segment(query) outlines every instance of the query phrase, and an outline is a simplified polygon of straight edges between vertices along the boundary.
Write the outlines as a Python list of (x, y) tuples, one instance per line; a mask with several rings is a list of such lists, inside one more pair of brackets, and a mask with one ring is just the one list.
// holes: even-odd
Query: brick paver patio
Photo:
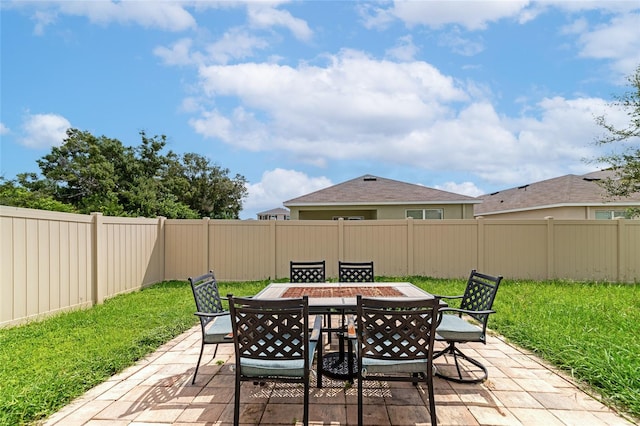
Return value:
[[(85, 425), (141, 426), (154, 425), (227, 425), (233, 423), (234, 373), (233, 345), (221, 345), (215, 359), (211, 359), (212, 348), (207, 347), (195, 386), (190, 383), (200, 347), (199, 325), (177, 337), (143, 360), (90, 391), (48, 419), (45, 424), (62, 426)], [(490, 337), (487, 345), (469, 345), (488, 368), (490, 378), (482, 384), (454, 384), (435, 377), (437, 417), (440, 425), (634, 425), (634, 421), (620, 416), (578, 388), (574, 383), (533, 356), (506, 343), (498, 337)], [(425, 425), (429, 422), (427, 396), (422, 387), (404, 383), (374, 382), (365, 391), (365, 425)], [(302, 389), (298, 386), (281, 384), (260, 386), (245, 382), (242, 387), (241, 424), (267, 425), (285, 425), (302, 424)], [(340, 381), (325, 379), (321, 389), (313, 387), (310, 402), (310, 425), (354, 425), (357, 420), (357, 390)]]

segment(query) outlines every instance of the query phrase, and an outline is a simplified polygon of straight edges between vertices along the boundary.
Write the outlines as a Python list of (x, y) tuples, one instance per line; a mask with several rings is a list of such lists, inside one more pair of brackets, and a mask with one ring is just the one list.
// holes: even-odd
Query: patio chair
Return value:
[[(290, 282), (295, 283), (320, 283), (326, 281), (326, 274), (325, 269), (326, 263), (324, 259), (320, 261), (290, 261)], [(325, 326), (330, 328), (331, 324), (331, 317), (329, 312), (324, 315)], [(330, 335), (329, 337), (329, 344), (330, 342)]]
[(373, 261), (369, 262), (347, 262), (339, 261), (339, 282), (374, 282), (374, 265)]
[[(486, 345), (486, 332), (489, 315), (495, 313), (492, 307), (502, 276), (495, 277), (472, 270), (470, 274), (464, 294), (456, 296), (436, 296), (445, 299), (461, 299), (460, 308), (442, 307), (443, 317), (437, 329), (436, 340), (447, 342), (447, 347), (434, 355), (434, 359), (447, 355), (452, 355), (456, 370), (456, 375), (449, 374), (444, 372), (445, 368), (437, 368), (436, 375), (444, 379), (460, 383), (478, 383), (483, 381), (489, 376), (486, 367), (477, 360), (463, 353), (455, 344), (459, 343), (480, 342)], [(464, 366), (467, 373), (464, 378), (461, 366)], [(475, 365), (479, 370), (475, 369), (467, 364)]]
[(290, 281), (294, 283), (311, 283), (324, 282), (326, 281), (325, 266), (325, 260), (320, 261), (305, 262), (293, 261), (290, 262)]
[(402, 381), (411, 382), (416, 386), (421, 382), (425, 383), (428, 393), (431, 425), (437, 425), (433, 383), (433, 352), (435, 332), (439, 314), (438, 310), (440, 302), (437, 298), (421, 299), (394, 300), (377, 298), (366, 298), (357, 295), (357, 327), (356, 331), (358, 360), (358, 424), (363, 426), (363, 381)]
[(232, 330), (229, 312), (224, 310), (220, 296), (217, 284), (213, 271), (201, 276), (194, 278), (188, 277), (194, 297), (197, 311), (195, 315), (199, 317), (200, 321), (202, 337), (200, 354), (196, 366), (192, 381), (194, 385), (205, 346), (211, 344), (216, 345), (213, 356), (214, 358), (218, 349), (218, 344), (232, 343), (230, 336)]
[(320, 335), (321, 317), (316, 318), (313, 330), (309, 333), (309, 318), (308, 297), (261, 300), (249, 298), (241, 298), (228, 295), (229, 303), (233, 326), (233, 340), (235, 348), (235, 382), (234, 425), (239, 425), (240, 405), (240, 389), (242, 381), (263, 382), (270, 381), (275, 382), (302, 383), (304, 387), (303, 395), (304, 405), (303, 424), (308, 426), (309, 396), (309, 383), (310, 371), (318, 339)]

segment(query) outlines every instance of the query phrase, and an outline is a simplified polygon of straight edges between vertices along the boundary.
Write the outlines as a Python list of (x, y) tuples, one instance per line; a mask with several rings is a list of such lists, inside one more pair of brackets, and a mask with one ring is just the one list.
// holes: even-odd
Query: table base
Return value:
[(322, 365), (322, 373), (331, 378), (345, 380), (351, 380), (357, 376), (357, 364), (356, 360), (352, 358), (352, 369), (350, 373), (348, 364), (350, 355), (346, 353), (340, 354), (340, 352), (333, 352), (331, 353), (323, 354)]

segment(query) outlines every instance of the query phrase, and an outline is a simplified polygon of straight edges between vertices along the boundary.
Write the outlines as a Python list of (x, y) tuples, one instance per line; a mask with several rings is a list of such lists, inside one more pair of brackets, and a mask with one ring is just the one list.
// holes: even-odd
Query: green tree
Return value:
[[(608, 163), (616, 173), (616, 178), (612, 178), (602, 181), (602, 185), (612, 197), (625, 197), (640, 191), (640, 64), (633, 74), (627, 78), (630, 90), (620, 96), (616, 96), (611, 106), (625, 111), (629, 117), (629, 124), (623, 128), (619, 128), (614, 125), (603, 115), (596, 117), (596, 123), (606, 130), (605, 134), (596, 140), (596, 144), (603, 145), (616, 144), (616, 147), (621, 147), (620, 151), (599, 157), (596, 161)], [(640, 209), (632, 209), (631, 215), (640, 215)]]
[(242, 200), (247, 196), (246, 180), (243, 176), (236, 174), (235, 178), (229, 178), (229, 170), (213, 164), (206, 158), (198, 154), (188, 153), (183, 155), (183, 174), (188, 184), (180, 199), (204, 216), (216, 219), (237, 219), (242, 208)]
[(4, 177), (0, 177), (0, 205), (44, 210), (74, 213), (78, 211), (71, 205), (63, 203), (55, 199), (51, 196), (38, 191), (31, 191), (22, 186), (18, 185), (16, 181), (8, 180), (4, 179)]
[(38, 161), (43, 179), (32, 173), (18, 175), (18, 182), (21, 188), (27, 192), (39, 194), (72, 206), (80, 213), (101, 212), (106, 215), (181, 218), (197, 218), (203, 216), (218, 218), (237, 218), (242, 206), (242, 199), (246, 196), (245, 179), (239, 175), (232, 179), (228, 177), (228, 170), (210, 164), (209, 160), (197, 154), (185, 154), (182, 158), (171, 151), (163, 153), (167, 142), (165, 135), (148, 137), (144, 131), (140, 132), (141, 144), (133, 148), (124, 146), (119, 140), (105, 137), (96, 137), (88, 132), (70, 128), (63, 143)]

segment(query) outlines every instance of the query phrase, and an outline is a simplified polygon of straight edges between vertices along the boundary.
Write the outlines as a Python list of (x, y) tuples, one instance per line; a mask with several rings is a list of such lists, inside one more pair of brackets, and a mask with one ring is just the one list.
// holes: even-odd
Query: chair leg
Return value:
[(241, 383), (240, 381), (239, 372), (236, 372), (235, 386), (234, 403), (234, 426), (238, 426), (239, 424), (240, 406), (240, 387)]
[(358, 426), (362, 426), (363, 424), (363, 381), (362, 377), (359, 373), (358, 376), (358, 403), (357, 407), (358, 415)]
[[(437, 369), (435, 375), (443, 379), (459, 383), (479, 383), (484, 381), (488, 377), (488, 373), (486, 367), (478, 361), (468, 356), (455, 346), (455, 342), (449, 342), (449, 345), (444, 349), (435, 353), (433, 358), (434, 360), (439, 357), (448, 354), (453, 356), (458, 376), (456, 377), (443, 374)], [(463, 378), (460, 363), (460, 359), (464, 360), (469, 363), (476, 366), (482, 371), (482, 375), (478, 378), (472, 379), (467, 379)]]
[(304, 426), (308, 426), (309, 422), (309, 379), (308, 374), (305, 382), (304, 385), (304, 405), (303, 410), (304, 408), (303, 419), (303, 424)]
[(432, 426), (437, 426), (436, 406), (435, 405), (433, 379), (433, 365), (428, 366), (426, 378), (428, 391), (429, 403), (429, 407), (431, 423)]
[(201, 349), (200, 353), (196, 366), (192, 381), (192, 385), (195, 384), (196, 378), (201, 360), (203, 355), (204, 347), (204, 341), (201, 345)]

